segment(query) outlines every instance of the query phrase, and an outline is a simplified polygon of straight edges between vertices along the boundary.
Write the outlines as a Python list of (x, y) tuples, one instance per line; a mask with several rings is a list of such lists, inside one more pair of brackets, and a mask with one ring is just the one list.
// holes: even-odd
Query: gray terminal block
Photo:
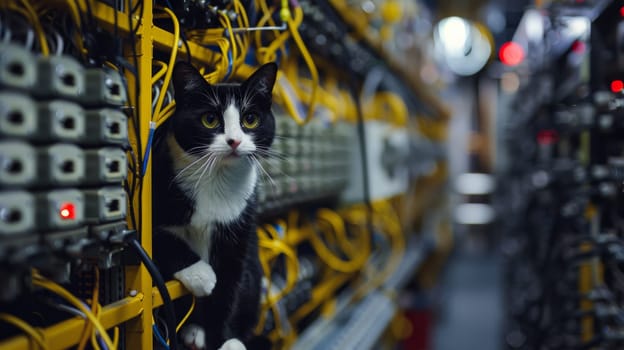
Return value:
[(38, 83), (36, 87), (36, 91), (38, 95), (45, 96), (61, 97), (76, 100), (81, 99), (85, 93), (85, 75), (83, 66), (73, 58), (69, 56), (51, 56), (43, 57), (38, 58), (37, 62), (38, 74)]
[(48, 230), (58, 230), (72, 228), (79, 226), (84, 223), (85, 217), (85, 200), (82, 192), (76, 189), (63, 189), (40, 193), (36, 195), (37, 218), (36, 221), (38, 230), (41, 232)]
[(33, 55), (23, 47), (11, 44), (0, 43), (0, 86), (4, 86), (24, 90), (30, 90), (34, 88), (38, 80), (37, 64)]
[(85, 219), (91, 223), (102, 223), (120, 220), (125, 218), (127, 209), (127, 200), (126, 193), (122, 187), (111, 186), (102, 188), (83, 191), (86, 205)]
[(6, 192), (0, 192), (0, 236), (5, 235), (19, 234), (32, 232), (36, 229), (35, 220), (35, 198), (31, 193), (24, 191), (8, 191)]
[(42, 178), (45, 183), (54, 186), (72, 186), (80, 184), (84, 182), (86, 173), (86, 168), (85, 155), (83, 150), (76, 146), (71, 144), (56, 144), (49, 146), (38, 148), (38, 163)]
[(0, 93), (0, 136), (7, 137), (23, 138), (27, 139), (31, 138), (36, 134), (38, 126), (38, 117), (36, 105), (32, 99), (26, 95), (18, 93), (4, 91)]
[(83, 97), (83, 101), (85, 104), (98, 106), (105, 105), (121, 106), (127, 102), (127, 93), (120, 73), (110, 70), (99, 68), (90, 68), (85, 70), (86, 84), (86, 92)]
[(128, 144), (128, 129), (127, 118), (125, 114), (118, 109), (104, 108), (106, 109), (91, 110), (86, 113), (87, 127), (87, 136), (83, 141), (83, 143), (92, 145), (111, 144), (125, 145)]
[(18, 141), (5, 141), (0, 143), (0, 186), (7, 187), (21, 187), (30, 186), (39, 181), (37, 177), (37, 163), (36, 150), (30, 145), (26, 143)]
[(125, 153), (121, 148), (107, 147), (105, 148), (91, 149), (86, 151), (87, 176), (86, 183), (91, 184), (120, 183), (127, 177), (127, 158)]
[(61, 100), (55, 100), (47, 102), (38, 103), (39, 123), (40, 125), (38, 131), (39, 138), (52, 141), (77, 142), (86, 138), (86, 131), (85, 112), (81, 106), (72, 102)]

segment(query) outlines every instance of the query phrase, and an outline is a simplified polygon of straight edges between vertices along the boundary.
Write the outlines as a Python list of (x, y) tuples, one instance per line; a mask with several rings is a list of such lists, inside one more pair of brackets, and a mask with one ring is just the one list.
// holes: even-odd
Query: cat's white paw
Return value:
[(199, 326), (194, 324), (190, 324), (182, 329), (180, 333), (181, 338), (185, 346), (190, 349), (195, 350), (200, 350), (205, 349), (206, 345), (206, 336), (205, 332), (203, 328)]
[(217, 281), (215, 273), (211, 266), (207, 263), (201, 260), (196, 263), (185, 268), (175, 273), (174, 272), (174, 277), (182, 283), (194, 296), (201, 297), (210, 295), (215, 287)]
[(218, 349), (221, 350), (246, 350), (245, 346), (242, 342), (235, 338), (233, 338), (228, 340)]

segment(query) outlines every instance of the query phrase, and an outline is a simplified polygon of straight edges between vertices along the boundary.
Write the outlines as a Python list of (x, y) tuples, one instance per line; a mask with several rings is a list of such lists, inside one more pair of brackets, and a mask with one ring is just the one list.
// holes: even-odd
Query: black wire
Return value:
[(87, 9), (87, 12), (89, 20), (89, 25), (91, 29), (95, 28), (95, 21), (92, 10), (90, 0), (85, 0), (86, 5)]
[[(86, 38), (89, 31), (89, 30), (84, 27), (87, 26), (87, 22), (85, 19), (83, 11), (79, 11), (78, 10), (79, 14), (78, 18), (80, 23), (77, 23), (78, 26), (81, 33), (81, 37), (84, 43), (84, 38)], [(75, 3), (76, 8), (80, 9), (80, 5), (78, 1), (79, 0), (74, 0), (74, 5)]]
[[(135, 135), (138, 145), (141, 145), (140, 122), (140, 107), (139, 98), (140, 94), (139, 73), (139, 67), (136, 46), (136, 34), (141, 23), (137, 23), (136, 27), (132, 29), (130, 34), (132, 54), (135, 72), (135, 97), (136, 101), (135, 110), (136, 114), (135, 125)], [(139, 188), (138, 193), (140, 199), (142, 196), (143, 187), (142, 176), (133, 176), (133, 182), (132, 187), (136, 189), (137, 183)], [(142, 232), (142, 201), (139, 199), (138, 210), (139, 214), (138, 221), (138, 226), (135, 226), (139, 232)], [(138, 165), (143, 163), (140, 146), (137, 155)], [(132, 23), (132, 12), (128, 10), (128, 19), (130, 26)], [(143, 0), (141, 0), (141, 15), (143, 12), (144, 6)], [(132, 8), (132, 0), (129, 0), (129, 7)]]
[(165, 282), (160, 272), (154, 263), (150, 258), (137, 239), (133, 238), (128, 242), (140, 258), (150, 274), (163, 299), (163, 306), (165, 313), (165, 320), (169, 336), (170, 334), (170, 350), (175, 350), (178, 348), (176, 332), (176, 321), (175, 310), (173, 306), (171, 298), (166, 287)]
[(183, 34), (185, 33), (180, 33), (182, 34), (181, 36), (182, 40), (187, 52), (187, 61), (190, 65), (191, 63), (191, 59), (192, 59), (190, 47), (187, 40), (185, 35)]
[[(131, 10), (130, 14), (132, 15), (138, 10), (139, 6), (139, 5), (143, 6), (143, 2), (141, 1), (136, 3), (136, 4), (133, 8), (131, 5), (131, 0), (130, 0), (129, 7), (132, 7)], [(143, 12), (142, 10), (141, 12)]]
[(364, 120), (358, 88), (356, 83), (353, 80), (350, 85), (350, 92), (355, 102), (357, 118), (357, 128), (361, 162), (362, 162), (363, 192), (364, 202), (367, 208), (366, 218), (368, 229), (370, 233), (370, 239), (372, 245), (374, 226), (372, 216), (372, 208), (369, 184), (368, 161), (368, 157), (366, 143), (366, 135), (365, 131)]
[(120, 56), (121, 52), (120, 47), (121, 49), (120, 41), (118, 33), (119, 29), (118, 20), (118, 8), (119, 2), (120, 1), (116, 0), (114, 2), (114, 24), (113, 31), (114, 43), (114, 47), (113, 51), (115, 56), (116, 57)]

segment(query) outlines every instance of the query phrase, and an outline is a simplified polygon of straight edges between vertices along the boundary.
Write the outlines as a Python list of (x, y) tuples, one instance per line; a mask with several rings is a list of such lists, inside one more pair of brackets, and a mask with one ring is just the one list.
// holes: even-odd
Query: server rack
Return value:
[[(149, 141), (154, 128), (151, 113), (153, 100), (152, 89), (155, 52), (168, 53), (176, 51), (179, 56), (190, 54), (196, 64), (211, 64), (218, 54), (206, 47), (189, 40), (183, 43), (176, 31), (157, 26), (155, 13), (164, 14), (176, 22), (175, 15), (168, 7), (158, 8), (150, 1), (144, 1), (134, 14), (128, 16), (128, 12), (136, 6), (132, 1), (125, 2), (116, 9), (107, 1), (78, 1), (78, 10), (85, 15), (89, 5), (89, 13), (105, 31), (114, 32), (123, 37), (132, 32), (136, 33), (135, 48), (125, 47), (125, 53), (137, 56), (137, 82), (132, 74), (127, 74), (129, 99), (136, 102), (134, 108), (140, 111), (138, 127), (140, 142), (129, 131), (130, 143), (136, 154), (147, 155), (147, 162), (141, 175), (142, 190), (129, 199), (135, 216), (142, 222), (139, 234), (141, 246), (151, 255), (151, 194), (153, 190), (151, 182), (151, 164), (149, 156)], [(119, 346), (131, 349), (150, 349), (155, 347), (152, 329), (151, 311), (163, 305), (163, 299), (157, 288), (152, 286), (152, 278), (144, 266), (139, 264), (127, 264), (123, 267), (124, 282), (122, 298), (103, 307), (99, 316), (100, 323), (106, 330), (123, 324), (125, 343)], [(448, 114), (441, 102), (431, 95), (418, 79), (399, 80), (399, 84), (408, 84), (405, 89), (410, 97), (417, 96), (423, 103), (425, 112), (435, 117), (418, 117), (419, 129), (429, 139), (443, 144)], [(39, 330), (49, 349), (63, 349), (77, 345), (81, 338), (85, 323), (83, 319), (73, 318)], [(395, 80), (403, 73), (413, 78), (414, 74), (404, 71), (401, 63), (395, 62), (381, 46), (381, 40), (364, 35), (364, 28), (349, 15), (350, 10), (339, 1), (332, 1), (331, 5), (335, 7), (343, 20), (364, 38), (362, 46), (386, 60)], [(305, 316), (325, 302), (321, 297), (342, 287), (354, 277), (354, 271), (346, 274), (336, 274), (314, 289), (312, 293), (312, 302), (295, 312), (291, 318), (295, 321)], [(439, 158), (439, 167), (436, 172), (420, 179), (416, 190), (423, 198), (430, 199), (436, 196), (438, 191), (444, 187), (446, 176), (443, 158)], [(22, 334), (0, 341), (0, 347), (8, 349), (25, 349), (30, 347), (30, 338)], [(405, 220), (421, 224), (427, 208), (427, 201), (418, 202), (414, 213), (407, 214)], [(178, 281), (169, 281), (166, 285), (172, 299), (177, 299), (187, 293)], [(287, 236), (284, 240), (290, 248), (309, 238), (302, 234)], [(246, 77), (253, 71), (252, 66), (242, 65), (236, 69), (235, 76)], [(406, 268), (411, 271), (418, 262), (413, 260)], [(437, 231), (441, 227), (434, 222), (432, 230)], [(140, 94), (134, 89), (139, 86)], [(414, 243), (420, 247), (423, 243)]]

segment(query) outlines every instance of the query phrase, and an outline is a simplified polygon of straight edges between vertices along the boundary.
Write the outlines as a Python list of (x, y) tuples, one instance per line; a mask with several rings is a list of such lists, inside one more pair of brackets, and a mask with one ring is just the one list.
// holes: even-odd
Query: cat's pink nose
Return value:
[(227, 142), (230, 147), (234, 150), (239, 146), (241, 142), (240, 140), (228, 139)]

